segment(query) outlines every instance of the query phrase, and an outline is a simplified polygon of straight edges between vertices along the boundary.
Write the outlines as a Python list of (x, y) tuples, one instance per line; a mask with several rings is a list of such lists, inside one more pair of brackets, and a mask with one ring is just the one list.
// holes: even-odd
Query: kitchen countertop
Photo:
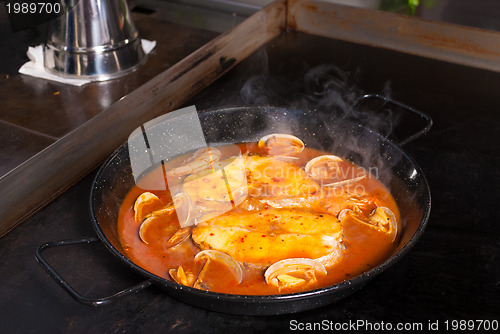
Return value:
[[(500, 74), (374, 48), (299, 33), (289, 32), (275, 39), (199, 94), (190, 102), (201, 109), (246, 104), (278, 104), (303, 103), (307, 89), (303, 79), (310, 69), (335, 66), (349, 74), (345, 92), (382, 93), (427, 113), (434, 119), (434, 126), (427, 135), (405, 146), (405, 150), (418, 162), (428, 179), (432, 194), (432, 211), (427, 229), (415, 247), (399, 262), (380, 275), (358, 292), (337, 303), (299, 314), (268, 317), (237, 316), (215, 313), (178, 302), (154, 287), (102, 307), (84, 306), (73, 300), (39, 266), (34, 257), (36, 247), (48, 241), (95, 235), (90, 222), (87, 202), (95, 170), (0, 240), (0, 264), (3, 274), (0, 278), (0, 331), (12, 333), (46, 332), (99, 333), (203, 332), (214, 333), (237, 331), (241, 333), (289, 331), (294, 323), (327, 323), (339, 324), (362, 321), (373, 324), (422, 324), (424, 328), (438, 320), (439, 329), (443, 330), (447, 320), (473, 320), (500, 320), (500, 230), (494, 209), (498, 200), (498, 167), (500, 163), (498, 126), (500, 118), (496, 87), (500, 87)], [(47, 250), (46, 257), (78, 291), (92, 297), (102, 297), (144, 279), (123, 266), (101, 244)]]
[(0, 8), (0, 29), (3, 44), (0, 53), (0, 100), (3, 101), (0, 110), (0, 140), (3, 144), (0, 150), (0, 178), (8, 172), (73, 130), (77, 128), (121, 98), (165, 70), (220, 34), (220, 32), (186, 26), (164, 21), (156, 11), (134, 10), (133, 16), (138, 30), (142, 38), (157, 41), (156, 46), (148, 56), (147, 62), (137, 70), (127, 76), (109, 81), (92, 83), (79, 87), (45, 80), (17, 73), (22, 64), (28, 61), (26, 54), (28, 46), (40, 45), (44, 41), (43, 26), (16, 32), (12, 32), (6, 16), (5, 8), (2, 4)]

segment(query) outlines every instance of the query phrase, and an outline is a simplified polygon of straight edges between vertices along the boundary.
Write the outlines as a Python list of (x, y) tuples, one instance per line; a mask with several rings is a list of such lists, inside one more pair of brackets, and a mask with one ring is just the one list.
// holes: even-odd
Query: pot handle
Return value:
[(100, 241), (95, 237), (86, 237), (84, 238), (63, 240), (50, 242), (44, 244), (38, 247), (35, 254), (36, 258), (40, 264), (57, 283), (69, 294), (80, 303), (93, 306), (99, 306), (108, 304), (116, 300), (132, 293), (137, 292), (149, 287), (154, 283), (150, 280), (146, 280), (129, 288), (124, 289), (110, 296), (102, 298), (94, 299), (83, 296), (72, 287), (56, 272), (42, 256), (42, 252), (47, 249), (61, 246), (65, 246), (81, 244), (88, 244)]
[(368, 94), (363, 96), (357, 100), (356, 104), (364, 100), (371, 99), (369, 98), (378, 99), (384, 101), (384, 102), (392, 104), (412, 113), (419, 117), (425, 121), (425, 126), (421, 129), (408, 136), (404, 139), (400, 140), (397, 144), (400, 146), (403, 146), (420, 137), (429, 131), (433, 124), (431, 117), (425, 113), (399, 102), (378, 94)]

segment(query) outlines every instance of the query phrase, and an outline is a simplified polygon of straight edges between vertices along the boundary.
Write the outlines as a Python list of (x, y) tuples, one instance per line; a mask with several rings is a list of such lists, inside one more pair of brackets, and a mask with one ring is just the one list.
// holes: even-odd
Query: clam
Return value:
[(148, 192), (145, 192), (140, 195), (139, 195), (134, 204), (134, 210), (135, 214), (134, 217), (136, 222), (139, 222), (143, 220), (145, 215), (144, 213), (149, 209), (153, 209), (156, 206), (160, 204), (160, 200), (157, 196), (152, 193)]
[(202, 284), (205, 273), (210, 265), (211, 261), (217, 261), (225, 265), (230, 271), (234, 276), (239, 284), (241, 283), (243, 276), (243, 271), (240, 264), (230, 256), (220, 251), (214, 250), (203, 250), (198, 253), (194, 258), (195, 262), (206, 260), (205, 264), (202, 269), (195, 283), (197, 285)]
[(142, 241), (147, 244), (148, 244), (153, 241), (149, 239), (148, 234), (149, 236), (148, 230), (157, 219), (157, 217), (153, 216), (148, 218), (147, 218), (142, 222), (140, 227), (139, 230), (139, 236)]
[(188, 195), (184, 193), (177, 193), (173, 198), (166, 206), (158, 210), (156, 210), (145, 216), (145, 218), (158, 217), (167, 214), (171, 214), (174, 212), (176, 212), (181, 228), (193, 224), (188, 224), (190, 219), (192, 208), (190, 199)]
[(357, 218), (354, 212), (349, 209), (345, 209), (339, 212), (338, 219), (343, 223), (350, 219), (353, 221), (364, 224), (378, 231), (389, 234), (392, 234), (392, 242), (394, 242), (397, 236), (398, 232), (398, 226), (396, 218), (393, 212), (389, 208), (385, 207), (377, 207), (368, 217), (366, 220), (364, 220)]
[(189, 226), (180, 229), (175, 232), (166, 243), (167, 248), (173, 248), (179, 245), (185, 241), (188, 240), (191, 234), (192, 228), (193, 227)]
[(195, 224), (191, 218), (192, 207), (191, 202), (189, 196), (185, 193), (178, 193), (173, 197), (172, 202), (176, 212), (181, 229), (182, 228)]
[[(172, 200), (168, 205), (161, 209), (154, 211), (146, 216), (142, 222), (139, 229), (139, 236), (141, 240), (147, 244), (153, 240), (148, 239), (148, 230), (158, 219), (161, 215), (176, 213), (178, 218), (179, 224), (181, 227), (182, 232), (178, 232), (180, 238), (184, 232), (183, 228), (193, 224), (190, 219), (192, 209), (190, 200), (188, 195), (184, 193), (180, 193), (175, 195)], [(171, 246), (172, 247), (185, 240), (185, 236), (184, 239)], [(188, 232), (187, 236), (189, 236), (190, 230), (189, 228)], [(168, 241), (172, 240), (172, 238)]]
[(176, 283), (181, 284), (186, 286), (190, 286), (193, 284), (195, 277), (192, 273), (186, 273), (182, 266), (177, 267), (179, 268), (173, 268), (168, 271), (170, 276)]
[(267, 269), (264, 275), (266, 283), (276, 286), (280, 289), (294, 287), (317, 281), (317, 275), (326, 275), (327, 271), (324, 265), (315, 260), (307, 258), (291, 258), (276, 262)]
[(324, 155), (311, 159), (305, 166), (305, 172), (315, 180), (325, 180), (334, 178), (338, 177), (340, 170), (339, 163), (343, 161), (340, 157), (333, 155)]
[(275, 133), (274, 134), (270, 134), (263, 137), (259, 140), (258, 145), (259, 149), (263, 149), (267, 154), (271, 155), (282, 156), (286, 156), (296, 154), (302, 152), (305, 146), (302, 140), (292, 135)]
[[(312, 178), (317, 181), (325, 181), (342, 177), (340, 168), (339, 163), (343, 162), (343, 159), (337, 156), (333, 155), (323, 155), (312, 159), (306, 164), (304, 169), (307, 174)], [(365, 174), (360, 176), (335, 182), (324, 184), (321, 186), (330, 188), (341, 187), (346, 186), (357, 182), (365, 178)]]

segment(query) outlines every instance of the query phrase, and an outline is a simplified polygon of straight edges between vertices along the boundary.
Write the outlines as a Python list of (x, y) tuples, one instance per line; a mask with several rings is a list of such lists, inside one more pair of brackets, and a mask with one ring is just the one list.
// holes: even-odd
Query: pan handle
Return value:
[(124, 289), (110, 296), (102, 298), (94, 299), (83, 296), (67, 283), (49, 264), (42, 256), (43, 251), (49, 248), (81, 244), (88, 244), (100, 241), (95, 237), (86, 237), (84, 238), (74, 239), (55, 241), (46, 243), (38, 247), (35, 254), (36, 258), (40, 264), (59, 285), (77, 301), (83, 304), (94, 306), (99, 306), (108, 304), (120, 298), (147, 288), (153, 284), (151, 280), (146, 280), (129, 288)]
[(372, 98), (381, 100), (387, 103), (393, 104), (409, 112), (414, 114), (419, 117), (425, 121), (425, 126), (419, 130), (402, 140), (397, 143), (399, 146), (403, 146), (420, 137), (429, 131), (433, 124), (431, 117), (425, 113), (406, 105), (399, 102), (378, 94), (368, 94), (361, 97), (356, 103), (356, 104), (364, 100)]

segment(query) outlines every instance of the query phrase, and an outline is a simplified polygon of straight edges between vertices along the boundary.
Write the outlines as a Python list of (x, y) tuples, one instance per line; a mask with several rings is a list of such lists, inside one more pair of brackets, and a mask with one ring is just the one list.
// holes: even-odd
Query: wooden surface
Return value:
[(265, 43), (284, 30), (285, 18), (285, 7), (283, 1), (279, 1), (254, 15), (231, 31), (216, 38), (112, 105), (104, 112), (97, 115), (44, 150), (7, 174), (0, 179), (0, 186), (2, 193), (0, 200), (0, 212), (2, 217), (0, 235), (4, 234), (34, 211), (58, 195), (70, 185), (74, 183), (100, 163), (115, 149), (126, 140), (131, 132), (146, 121), (179, 107), (198, 92)]
[(403, 15), (352, 7), (317, 1), (289, 0), (287, 20), (289, 28), (312, 34), (378, 47), (463, 65), (500, 72), (500, 32), (485, 30), (452, 24), (416, 19)]

